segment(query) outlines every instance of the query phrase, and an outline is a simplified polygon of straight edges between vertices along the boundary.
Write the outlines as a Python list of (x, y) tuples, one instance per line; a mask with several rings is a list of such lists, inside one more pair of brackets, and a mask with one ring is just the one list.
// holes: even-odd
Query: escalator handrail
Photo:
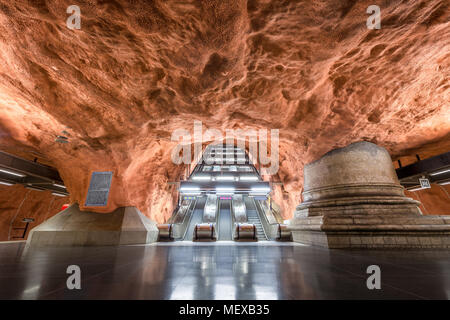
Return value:
[[(233, 203), (234, 203), (232, 199), (230, 202), (230, 206), (231, 224), (231, 239), (234, 240), (234, 237), (235, 223), (236, 225), (235, 220), (234, 208)], [(239, 231), (237, 236), (238, 238), (239, 240)]]
[[(267, 218), (264, 213), (263, 214), (262, 209), (260, 206), (259, 202), (253, 198), (252, 197), (253, 202), (254, 202), (257, 213), (261, 222), (263, 226), (263, 231), (267, 240), (271, 240), (271, 237), (269, 237), (266, 230), (266, 226), (269, 227), (270, 225), (268, 222)], [(261, 218), (261, 216), (264, 216), (264, 219)]]
[[(190, 223), (194, 214), (195, 209), (197, 204), (197, 198), (192, 202), (195, 202), (191, 210), (190, 206), (188, 209), (190, 213), (189, 214), (189, 219), (186, 224), (186, 226), (184, 229), (184, 233), (182, 237), (179, 239), (183, 240), (185, 239), (187, 232), (189, 228)], [(182, 223), (180, 224), (184, 224), (187, 218), (185, 217), (188, 215), (185, 215), (185, 216)]]
[[(268, 229), (269, 231), (276, 230), (275, 235), (274, 237), (271, 237), (271, 239), (277, 239), (277, 235), (280, 229), (282, 224), (278, 222), (274, 223), (270, 223), (267, 217), (263, 207), (260, 202), (255, 200), (255, 202), (258, 202), (258, 208), (261, 210), (258, 210), (258, 213), (261, 213), (260, 216), (262, 215), (265, 223), (269, 229)], [(271, 236), (273, 235), (272, 233)], [(267, 236), (267, 233), (266, 234)]]
[(220, 240), (219, 221), (220, 212), (221, 202), (219, 198), (218, 198), (217, 202), (216, 211), (216, 221), (215, 225), (216, 237), (219, 241)]

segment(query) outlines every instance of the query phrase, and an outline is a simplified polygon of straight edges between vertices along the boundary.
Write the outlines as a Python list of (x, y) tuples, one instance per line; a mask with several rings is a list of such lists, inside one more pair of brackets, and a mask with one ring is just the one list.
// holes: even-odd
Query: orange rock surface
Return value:
[[(394, 159), (413, 156), (419, 152), (423, 158), (450, 150), (450, 39), (449, 4), (447, 0), (381, 1), (381, 30), (368, 30), (366, 8), (375, 1), (335, 0), (300, 1), (261, 0), (149, 1), (106, 1), (76, 0), (81, 9), (81, 30), (72, 30), (66, 27), (67, 8), (73, 1), (51, 0), (0, 0), (0, 149), (50, 164), (58, 169), (74, 201), (83, 207), (91, 172), (113, 170), (114, 178), (108, 206), (93, 210), (107, 212), (118, 206), (133, 205), (158, 222), (164, 221), (171, 213), (175, 201), (175, 187), (167, 182), (176, 181), (185, 169), (172, 163), (170, 155), (175, 143), (170, 140), (173, 130), (182, 128), (192, 131), (194, 119), (202, 121), (205, 129), (280, 129), (280, 170), (273, 180), (282, 182), (274, 196), (284, 209), (283, 214), (287, 219), (301, 200), (303, 165), (330, 150), (360, 140), (372, 141), (388, 149)], [(68, 131), (69, 143), (60, 145), (54, 138), (64, 130)]]
[[(38, 191), (27, 189), (20, 185), (8, 186), (0, 185), (0, 241), (15, 240), (21, 240), (26, 239), (30, 230), (61, 211), (62, 205), (69, 201), (68, 197), (61, 197), (52, 195), (50, 191)], [(22, 220), (25, 218), (31, 218), (35, 221), (30, 223), (24, 239), (22, 237), (24, 230), (19, 228), (24, 228), (26, 224)]]
[(450, 185), (443, 185), (431, 184), (431, 189), (425, 189), (412, 192), (405, 191), (405, 195), (421, 202), (420, 210), (421, 209), (423, 215), (450, 215)]

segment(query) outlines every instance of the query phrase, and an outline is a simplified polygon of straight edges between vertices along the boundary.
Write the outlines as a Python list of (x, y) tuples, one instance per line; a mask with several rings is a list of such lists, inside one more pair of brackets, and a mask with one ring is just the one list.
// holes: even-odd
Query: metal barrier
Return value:
[(236, 223), (235, 226), (234, 236), (234, 240), (239, 241), (245, 240), (250, 241), (257, 241), (256, 231), (256, 227), (254, 224), (244, 223)]
[(170, 241), (174, 240), (173, 233), (173, 224), (158, 224), (157, 227), (159, 231), (159, 241)]
[(281, 241), (292, 241), (292, 235), (291, 231), (288, 230), (288, 226), (283, 224), (278, 224), (278, 230), (276, 240)]
[(238, 223), (243, 223), (247, 221), (246, 207), (244, 201), (243, 196), (241, 195), (235, 195), (233, 196), (232, 205), (233, 221), (237, 222)]
[(215, 225), (212, 223), (200, 223), (202, 224), (197, 224), (194, 229), (194, 233), (193, 238), (194, 241), (214, 241), (217, 239), (215, 229)]
[(274, 239), (280, 241), (292, 241), (291, 231), (289, 231), (287, 225), (278, 223), (271, 223), (269, 220), (265, 211), (265, 209), (268, 210), (268, 208), (264, 208), (258, 200), (254, 200), (255, 205), (265, 232), (269, 239)]
[(218, 206), (218, 202), (219, 200), (217, 196), (218, 195), (208, 194), (204, 208), (203, 217), (203, 222), (209, 223), (213, 223), (217, 220)]

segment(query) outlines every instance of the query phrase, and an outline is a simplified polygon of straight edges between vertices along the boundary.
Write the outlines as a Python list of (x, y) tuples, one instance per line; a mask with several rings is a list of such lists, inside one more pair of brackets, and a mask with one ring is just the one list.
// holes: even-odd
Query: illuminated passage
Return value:
[(202, 241), (265, 241), (283, 238), (283, 229), (282, 218), (272, 209), (270, 195), (272, 189), (269, 182), (264, 181), (246, 151), (238, 147), (222, 145), (214, 145), (206, 148), (201, 159), (195, 167), (187, 180), (180, 182), (180, 202), (168, 224), (160, 227), (160, 239), (165, 241), (169, 238), (173, 240)]

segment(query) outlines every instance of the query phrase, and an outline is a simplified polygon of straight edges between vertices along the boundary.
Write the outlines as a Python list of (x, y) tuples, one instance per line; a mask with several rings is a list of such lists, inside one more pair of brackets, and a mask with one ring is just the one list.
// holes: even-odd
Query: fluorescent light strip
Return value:
[(181, 186), (180, 191), (184, 192), (185, 191), (198, 191), (201, 189), (198, 187), (182, 187)]
[(66, 197), (67, 195), (54, 192), (52, 192), (52, 196), (53, 195), (61, 197)]
[(450, 184), (450, 181), (444, 181), (446, 182), (437, 183), (440, 185), (446, 185)]
[(430, 176), (438, 175), (441, 174), (445, 173), (450, 172), (450, 169), (447, 169), (439, 171), (431, 173), (430, 172)]
[(223, 193), (221, 192), (231, 193), (235, 191), (236, 190), (232, 187), (217, 187), (216, 189), (216, 193), (217, 192)]
[(209, 176), (195, 176), (191, 179), (198, 181), (200, 180), (201, 181), (208, 181), (212, 178)]
[(251, 189), (251, 192), (256, 193), (267, 193), (271, 191), (271, 189), (267, 187), (256, 187)]
[(243, 181), (257, 181), (258, 179), (258, 177), (256, 176), (240, 176), (240, 180)]
[(234, 181), (235, 179), (235, 177), (233, 176), (217, 176), (216, 179), (218, 181)]
[(15, 172), (8, 170), (4, 169), (0, 169), (0, 173), (1, 172), (12, 175), (20, 177), (25, 177), (26, 175)]
[(4, 182), (0, 181), (0, 184), (2, 185), (11, 186), (15, 184), (12, 183)]
[(202, 194), (199, 192), (183, 192), (184, 195), (189, 196), (198, 196)]
[(419, 188), (407, 189), (407, 191), (415, 191), (427, 189), (422, 187), (421, 187), (417, 187)]
[(65, 190), (66, 187), (64, 185), (53, 183), (53, 186), (60, 187), (60, 188), (64, 188)]

